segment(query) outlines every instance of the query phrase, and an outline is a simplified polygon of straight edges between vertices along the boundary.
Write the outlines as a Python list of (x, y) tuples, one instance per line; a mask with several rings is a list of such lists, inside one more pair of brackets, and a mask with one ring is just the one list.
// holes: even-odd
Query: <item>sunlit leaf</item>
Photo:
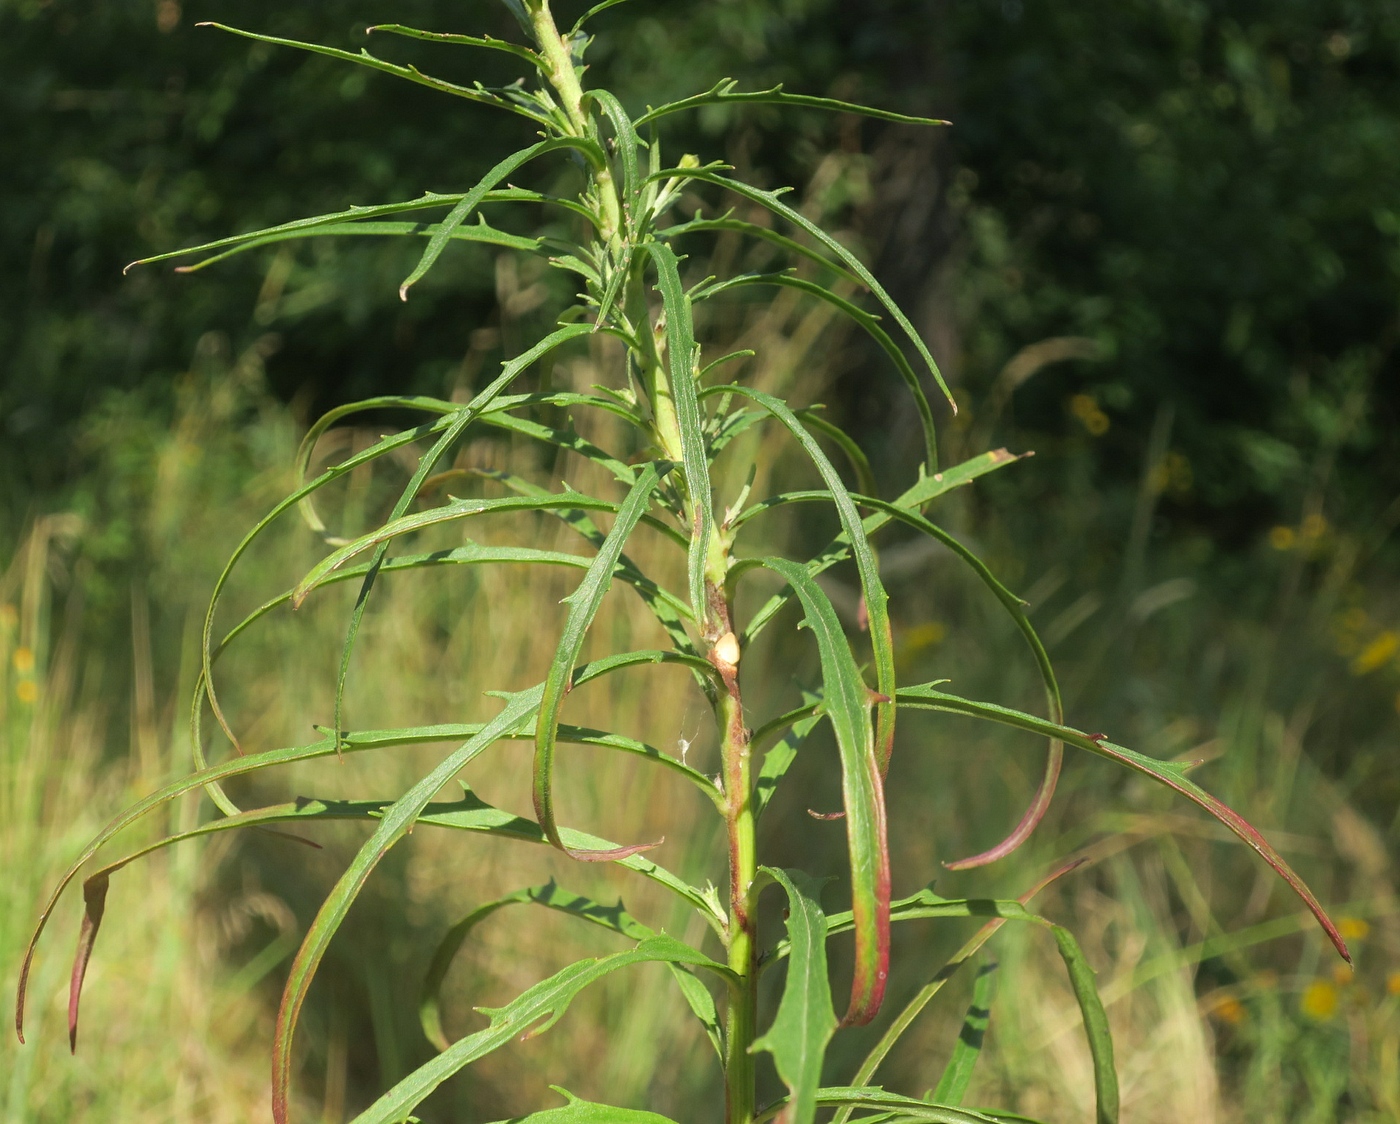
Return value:
[(781, 84), (766, 90), (745, 92), (734, 90), (738, 83), (732, 79), (723, 79), (708, 91), (652, 109), (636, 121), (638, 127), (672, 113), (711, 104), (775, 104), (819, 109), (839, 113), (846, 113), (901, 123), (935, 126), (947, 126), (949, 121), (914, 116), (817, 96), (784, 93)]

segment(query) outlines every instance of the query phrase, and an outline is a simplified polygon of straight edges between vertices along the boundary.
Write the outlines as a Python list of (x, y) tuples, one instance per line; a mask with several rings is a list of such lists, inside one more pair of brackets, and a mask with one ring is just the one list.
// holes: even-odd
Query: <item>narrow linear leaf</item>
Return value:
[[(1041, 678), (1050, 720), (1056, 723), (1063, 723), (1063, 707), (1059, 686), (1048, 654), (1026, 612), (1024, 603), (1002, 584), (983, 561), (956, 538), (918, 512), (868, 496), (852, 497), (859, 504), (885, 513), (895, 520), (924, 534), (948, 548), (971, 569), (1013, 619), (1031, 651)], [(1029, 806), (1009, 835), (993, 847), (976, 855), (944, 864), (949, 869), (960, 870), (986, 865), (1009, 855), (1028, 839), (1045, 815), (1053, 796), (1062, 766), (1063, 746), (1059, 739), (1051, 738), (1042, 780)]]
[[(873, 1110), (881, 1114), (876, 1119), (902, 1122), (917, 1121), (933, 1124), (995, 1124), (995, 1118), (974, 1110), (934, 1104), (891, 1093), (877, 1087), (841, 1087), (818, 1089), (815, 1100), (819, 1106), (840, 1108), (836, 1119), (843, 1119), (858, 1109)], [(762, 1110), (755, 1118), (755, 1124), (763, 1124), (779, 1115), (787, 1106), (786, 1098)]]
[(353, 63), (394, 75), (433, 89), (497, 108), (505, 109), (526, 117), (538, 123), (549, 124), (549, 118), (541, 112), (503, 95), (509, 91), (492, 91), (478, 84), (470, 88), (426, 75), (413, 66), (400, 66), (370, 55), (367, 51), (351, 52), (312, 43), (281, 38), (248, 31), (211, 21), (205, 21), (195, 25), (212, 27), (248, 39), (298, 49)]
[(646, 246), (658, 270), (658, 285), (666, 316), (666, 331), (671, 393), (680, 432), (683, 472), (692, 521), (688, 559), (689, 590), (693, 608), (703, 634), (709, 631), (708, 599), (705, 592), (705, 570), (713, 527), (713, 503), (696, 377), (696, 352), (690, 299), (685, 294), (679, 275), (678, 259), (670, 247), (653, 241)]
[[(889, 358), (914, 399), (925, 441), (925, 464), (937, 469), (938, 453), (932, 411), (917, 374), (903, 353), (884, 329), (879, 326), (878, 318), (823, 286), (785, 272), (763, 274), (745, 274), (715, 284), (696, 296), (697, 301), (733, 288), (755, 285), (768, 285), (791, 288), (815, 297), (833, 306), (864, 330)], [(860, 487), (873, 493), (874, 487), (863, 482)]]
[(589, 20), (601, 12), (623, 3), (629, 2), (629, 0), (602, 0), (588, 9), (574, 24), (566, 38), (571, 40), (580, 33)]
[[(440, 989), (452, 962), (474, 927), (505, 906), (513, 904), (534, 904), (558, 911), (610, 930), (638, 942), (656, 936), (656, 932), (636, 919), (624, 909), (620, 900), (616, 906), (605, 906), (590, 898), (561, 889), (552, 879), (549, 883), (520, 890), (479, 907), (449, 929), (435, 951), (420, 990), (419, 1013), (425, 1036), (440, 1052), (451, 1046), (441, 1024)], [(710, 992), (686, 967), (671, 962), (668, 967), (722, 1059), (723, 1050), (718, 1012)]]
[(821, 694), (804, 691), (804, 706), (756, 731), (751, 742), (752, 747), (761, 744), (771, 728), (787, 728), (783, 737), (765, 752), (752, 797), (755, 821), (760, 819), (807, 737), (823, 716), (820, 708)]
[(638, 845), (616, 851), (580, 850), (568, 847), (560, 837), (556, 823), (553, 794), (553, 765), (560, 710), (570, 682), (570, 676), (589, 628), (600, 607), (625, 544), (651, 500), (668, 465), (647, 464), (639, 473), (635, 484), (619, 508), (614, 524), (591, 566), (568, 601), (570, 609), (542, 693), (536, 731), (533, 776), (533, 798), (537, 819), (552, 844), (579, 861), (610, 861), (658, 844)]
[(398, 517), (355, 539), (328, 555), (305, 575), (292, 591), (290, 599), (293, 608), (299, 608), (309, 594), (326, 582), (349, 561), (370, 548), (385, 545), (399, 537), (445, 523), (482, 515), (524, 511), (536, 511), (561, 508), (606, 511), (614, 509), (614, 504), (571, 490), (540, 497), (506, 496), (454, 500), (444, 505)]
[[(110, 821), (83, 849), (59, 879), (39, 915), (24, 956), (16, 996), (16, 1032), (23, 1044), (23, 1015), (28, 982), (38, 944), (60, 899), (89, 860), (108, 842), (153, 811), (187, 792), (278, 765), (331, 756), (338, 752), (335, 738), (328, 735), (315, 743), (240, 756), (189, 774), (136, 802)], [(632, 667), (672, 663), (693, 668), (717, 679), (718, 674), (708, 660), (681, 652), (651, 649), (622, 653), (579, 666), (572, 681), (576, 687), (612, 673)], [(373, 732), (344, 743), (346, 752), (397, 745), (409, 745), (432, 739), (435, 726)], [(648, 860), (635, 856), (635, 870), (660, 869)], [(709, 916), (715, 915), (702, 894), (695, 890), (700, 908)], [(473, 739), (490, 727), (499, 727), (499, 715), (497, 722), (474, 727)], [(542, 684), (521, 695), (539, 695)], [(514, 704), (522, 696), (509, 696)], [(237, 813), (249, 818), (256, 813)]]
[(921, 687), (899, 692), (898, 705), (961, 714), (1056, 738), (1068, 744), (1121, 764), (1170, 788), (1191, 801), (1215, 818), (1262, 858), (1297, 894), (1312, 913), (1340, 955), (1350, 964), (1351, 958), (1347, 946), (1336, 926), (1308, 887), (1264, 836), (1239, 814), (1192, 782), (1185, 774), (1190, 765), (1151, 758), (1098, 737), (1015, 710), (994, 704), (975, 701)]
[(764, 226), (737, 219), (728, 214), (709, 219), (699, 216), (686, 222), (657, 231), (656, 238), (669, 242), (684, 234), (704, 232), (733, 232), (767, 242), (791, 254), (802, 257), (854, 285), (863, 287), (863, 281), (838, 262), (807, 245)]
[(355, 1124), (397, 1124), (442, 1083), (465, 1066), (521, 1035), (532, 1037), (550, 1029), (566, 1011), (572, 999), (588, 985), (618, 969), (646, 962), (676, 963), (705, 970), (732, 981), (731, 970), (669, 936), (655, 936), (640, 943), (635, 949), (573, 964), (531, 988), (504, 1007), (479, 1009), (491, 1020), (488, 1027), (453, 1043), (449, 1048), (402, 1080), (350, 1123)]
[(1096, 1092), (1096, 1124), (1117, 1124), (1119, 1117), (1119, 1090), (1114, 1062), (1113, 1043), (1106, 1015), (1097, 988), (1095, 976), (1073, 934), (1063, 927), (1047, 923), (1053, 934), (1079, 1005), (1092, 1057)]
[(871, 1020), (881, 1005), (888, 975), (890, 883), (883, 786), (870, 723), (870, 697), (830, 601), (801, 564), (784, 559), (767, 558), (760, 563), (789, 581), (802, 603), (807, 623), (817, 641), (822, 667), (824, 708), (835, 733), (841, 759), (843, 796), (851, 872), (855, 943), (855, 966), (850, 1003), (842, 1025), (860, 1025)]
[(676, 1124), (668, 1118), (648, 1111), (625, 1109), (582, 1100), (559, 1086), (549, 1086), (566, 1099), (567, 1105), (537, 1112), (497, 1124)]
[(951, 1056), (937, 1085), (927, 1099), (944, 1105), (961, 1105), (966, 1095), (976, 1063), (982, 1050), (991, 1015), (992, 1004), (995, 992), (997, 964), (989, 961), (979, 968), (974, 981), (973, 994)]
[(779, 884), (789, 897), (786, 926), (791, 951), (783, 994), (774, 1020), (767, 1032), (752, 1043), (751, 1052), (767, 1051), (773, 1055), (775, 1067), (789, 1090), (789, 1108), (785, 1124), (812, 1124), (816, 1111), (816, 1092), (820, 1085), (825, 1050), (838, 1025), (833, 1009), (826, 957), (826, 917), (820, 905), (821, 883), (801, 871), (762, 867), (759, 871)]
[[(854, 501), (835, 468), (815, 440), (785, 403), (771, 395), (748, 387), (734, 385), (725, 389), (754, 401), (786, 427), (817, 469), (829, 491), (858, 570), (867, 614), (876, 674), (876, 690), (883, 700), (876, 705), (875, 753), (881, 776), (886, 772), (893, 746), (895, 719), (894, 697), (896, 686), (892, 630), (888, 610), (888, 596), (879, 575), (879, 567)], [(704, 395), (714, 393), (716, 388), (706, 388)]]
[(597, 167), (606, 165), (606, 155), (591, 141), (569, 136), (547, 138), (507, 157), (495, 165), (457, 204), (437, 228), (418, 263), (399, 287), (400, 299), (407, 300), (408, 290), (428, 272), (446, 247), (455, 232), (482, 201), (488, 192), (515, 170), (539, 156), (555, 151), (570, 149), (579, 151)]
[(542, 63), (538, 53), (523, 46), (489, 36), (478, 37), (467, 35), (426, 31), (395, 24), (384, 24), (366, 27), (366, 34), (380, 32), (428, 41), (460, 45), (476, 46), (510, 54), (538, 68)]
[[(724, 176), (709, 168), (672, 169), (660, 175), (679, 175), (715, 184), (763, 206), (786, 219), (828, 248), (855, 274), (898, 323), (916, 349), (955, 413), (957, 407), (926, 344), (903, 311), (856, 256), (828, 233), (782, 201), (777, 193), (764, 191)], [(932, 437), (926, 436), (926, 444), (937, 444)], [(926, 467), (932, 471), (938, 467), (935, 463)]]
[[(970, 483), (978, 477), (1014, 462), (1019, 459), (1002, 448), (976, 457), (956, 467), (928, 476), (923, 476), (893, 503), (899, 507), (917, 510), (947, 492)], [(792, 593), (780, 592), (769, 599), (750, 619), (743, 632), (743, 645), (749, 644), (790, 600)], [(806, 565), (813, 577), (850, 556), (849, 538), (844, 530)], [(866, 517), (861, 525), (866, 535), (872, 535), (890, 522), (892, 518), (887, 513), (877, 511)]]
[(817, 96), (785, 93), (781, 84), (765, 90), (745, 92), (734, 90), (738, 83), (732, 79), (723, 79), (709, 90), (650, 110), (636, 121), (639, 128), (666, 115), (711, 104), (775, 104), (820, 109), (833, 112), (852, 114), (900, 123), (934, 126), (949, 126), (949, 121), (908, 115), (872, 107)]

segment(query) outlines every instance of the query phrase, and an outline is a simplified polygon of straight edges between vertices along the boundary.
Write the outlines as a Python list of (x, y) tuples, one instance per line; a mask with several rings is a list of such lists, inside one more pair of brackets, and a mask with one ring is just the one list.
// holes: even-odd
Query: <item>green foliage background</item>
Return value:
[[(982, 440), (1038, 452), (1034, 463), (993, 479), (963, 529), (986, 537), (999, 570), (1022, 591), (1036, 589), (1070, 652), (1069, 703), (1127, 735), (1222, 713), (1232, 784), (1254, 784), (1271, 708), (1311, 700), (1304, 751), (1395, 851), (1400, 769), (1394, 749), (1400, 661), (1376, 656), (1400, 624), (1400, 360), (1400, 9), (1385, 0), (870, 1), (726, 0), (687, 5), (639, 0), (604, 14), (590, 62), (629, 105), (670, 100), (727, 76), (951, 118), (942, 134), (755, 108), (698, 113), (685, 150), (723, 156), (766, 186), (805, 186), (917, 320), (964, 407), (945, 440), (969, 452)], [(285, 256), (248, 255), (194, 278), (120, 267), (138, 257), (344, 205), (458, 187), (525, 138), (526, 127), (392, 80), (192, 27), (201, 18), (354, 48), (365, 25), (388, 17), (422, 27), (513, 30), (497, 2), (320, 3), (0, 0), (0, 542), (7, 558), (38, 515), (76, 510), (87, 520), (71, 572), (87, 597), (88, 636), (122, 653), (133, 577), (167, 592), (153, 604), (156, 669), (173, 681), (181, 658), (176, 605), (199, 596), (221, 527), (207, 511), (165, 525), (151, 519), (169, 432), (191, 396), (226, 389), (187, 446), (210, 454), (184, 479), (198, 495), (236, 495), (249, 465), (266, 465), (278, 402), (300, 417), (376, 392), (449, 393), (531, 337), (532, 288), (558, 279), (514, 276), (476, 250), (450, 255), (405, 305), (394, 296), (412, 248), (322, 243)], [(828, 351), (826, 398), (891, 466), (915, 457), (918, 437), (897, 397), (863, 374), (873, 356), (853, 338)], [(994, 656), (969, 653), (960, 675), (996, 676)], [(957, 627), (959, 607), (930, 592), (929, 614)], [(1160, 613), (1143, 597), (1181, 580)], [(394, 42), (384, 53), (416, 60), (420, 45)], [(99, 674), (125, 685), (123, 655)]]

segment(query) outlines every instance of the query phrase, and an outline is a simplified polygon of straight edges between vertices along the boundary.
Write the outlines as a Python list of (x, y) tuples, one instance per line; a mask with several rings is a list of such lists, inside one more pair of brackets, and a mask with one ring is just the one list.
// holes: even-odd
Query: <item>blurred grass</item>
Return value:
[[(1155, 504), (1173, 486), (1169, 433), (1144, 451), (1143, 483), (1117, 551), (1086, 552), (1111, 521), (1074, 466), (1096, 438), (1097, 415), (1078, 404), (1084, 431), (1014, 473), (1054, 472), (1065, 488), (1052, 510), (1010, 510), (998, 479), (947, 499), (936, 513), (1030, 600), (1068, 687), (1069, 720), (1163, 757), (1206, 758), (1200, 780), (1258, 822), (1349, 925), (1358, 970), (1343, 977), (1266, 871), (1189, 809), (1097, 763), (1071, 759), (1053, 813), (1028, 851), (998, 868), (948, 875), (937, 865), (990, 843), (1021, 809), (1040, 767), (1040, 746), (952, 719), (904, 718), (890, 789), (897, 895), (937, 877), (941, 892), (1015, 895), (1071, 851), (1095, 861), (1041, 898), (1044, 911), (1073, 925), (1098, 971), (1116, 1034), (1126, 1122), (1384, 1121), (1400, 1115), (1400, 930), (1394, 897), (1394, 825), (1376, 820), (1395, 766), (1381, 755), (1395, 741), (1396, 595), (1366, 568), (1382, 521), (1355, 531), (1322, 523), (1326, 447), (1295, 523), (1274, 530), (1236, 563), (1151, 534)], [(267, 334), (239, 355), (216, 333), (200, 340), (169, 427), (153, 428), (139, 396), (116, 396), (86, 424), (103, 502), (32, 521), (0, 587), (0, 726), (4, 731), (0, 963), (9, 989), (41, 894), (106, 816), (190, 764), (185, 718), (204, 597), (236, 538), (285, 491), (297, 418), (265, 392), (262, 363), (277, 341)], [(283, 961), (364, 828), (317, 829), (318, 852), (264, 833), (182, 848), (119, 874), (89, 978), (78, 1058), (64, 1057), (63, 994), (76, 912), (71, 901), (49, 931), (31, 998), (30, 1047), (0, 1046), (7, 1121), (264, 1119), (269, 1026)], [(685, 922), (651, 888), (537, 849), (422, 831), (389, 858), (334, 946), (310, 1006), (303, 1043), (302, 1118), (334, 1124), (428, 1055), (413, 1012), (421, 969), (443, 929), (480, 901), (550, 877), (669, 929)], [(348, 690), (351, 727), (457, 720), (482, 713), (482, 690), (519, 687), (540, 677), (571, 575), (466, 568), (382, 582), (362, 635)], [(699, 1122), (718, 1084), (710, 1049), (656, 973), (612, 979), (584, 996), (551, 1034), (493, 1056), (430, 1101), (425, 1120), (491, 1120), (554, 1103), (546, 1083)], [(1004, 975), (970, 1103), (1004, 1104), (1057, 1123), (1090, 1117), (1089, 1060), (1058, 959), (1032, 935), (1005, 929), (991, 946)], [(1033, 670), (1010, 627), (946, 554), (890, 541), (882, 558), (896, 601), (902, 677), (951, 676), (966, 694), (1034, 705)], [(246, 747), (306, 741), (309, 721), (329, 722), (334, 668), (352, 590), (343, 586), (266, 622), (219, 663), (223, 696)], [(560, 764), (565, 821), (623, 841), (669, 835), (659, 859), (696, 882), (722, 869), (700, 802), (638, 764), (571, 747)], [(472, 1026), (471, 1006), (500, 1003), (570, 959), (609, 948), (609, 938), (551, 915), (483, 927), (448, 978), (449, 1031)], [(571, 721), (600, 720), (709, 765), (715, 746), (689, 679), (662, 671), (621, 678), (570, 700)], [(831, 324), (785, 296), (736, 310), (721, 328), (768, 359), (746, 377), (780, 391), (802, 372), (803, 400), (820, 398)], [(433, 751), (405, 750), (393, 757), (311, 765), (233, 791), (236, 798), (399, 795)], [(770, 854), (841, 855), (841, 828), (809, 822), (802, 809), (831, 805), (830, 748), (819, 737), (804, 751), (767, 829)], [(935, 1083), (960, 1022), (969, 979), (957, 978), (878, 1077), (917, 1094)], [(317, 553), (315, 538), (291, 519), (257, 549), (232, 591), (226, 621), (293, 581)], [(966, 934), (954, 925), (897, 934), (890, 1010), (930, 977)], [(493, 436), (468, 445), (457, 467), (489, 465), (606, 489), (584, 467)], [(528, 746), (500, 745), (468, 778), (486, 800), (527, 811)], [(814, 653), (767, 642), (745, 660), (751, 677), (770, 669), (773, 701), (814, 676)], [(357, 473), (324, 506), (333, 531), (353, 532), (395, 481)], [(656, 625), (620, 591), (594, 631), (600, 647), (646, 646)], [(540, 546), (579, 549), (561, 521), (534, 518), (466, 528), (479, 541), (524, 533)], [(105, 539), (139, 540), (142, 563), (123, 586), (99, 568)], [(794, 467), (757, 438), (734, 446), (729, 465), (769, 464), (779, 486)], [(581, 389), (600, 380), (606, 353), (559, 363), (547, 378)], [(399, 421), (391, 416), (329, 435), (320, 456), (359, 446)], [(969, 452), (996, 420), (966, 408), (948, 444)], [(836, 1040), (833, 1063), (851, 1070), (876, 1027)], [(823, 529), (806, 514), (772, 533), (805, 542)], [(676, 563), (659, 552), (638, 562), (673, 584)], [(191, 800), (175, 812), (188, 825), (202, 813)]]

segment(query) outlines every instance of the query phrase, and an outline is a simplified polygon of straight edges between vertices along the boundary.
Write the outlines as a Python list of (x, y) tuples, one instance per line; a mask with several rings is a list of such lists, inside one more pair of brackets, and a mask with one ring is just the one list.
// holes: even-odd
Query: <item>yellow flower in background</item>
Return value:
[(1275, 550), (1284, 551), (1292, 549), (1296, 544), (1296, 535), (1292, 527), (1280, 525), (1271, 529), (1268, 536), (1270, 544)]
[(15, 650), (12, 659), (14, 668), (19, 674), (24, 675), (32, 674), (35, 664), (34, 654), (30, 648), (20, 647)]
[(15, 690), (16, 696), (21, 703), (32, 704), (37, 700), (38, 694), (37, 684), (31, 679), (24, 679), (17, 684)]
[(1400, 651), (1400, 637), (1394, 630), (1386, 630), (1370, 641), (1352, 661), (1351, 670), (1353, 675), (1362, 676), (1378, 670), (1393, 659)]
[(1364, 940), (1369, 936), (1370, 926), (1366, 919), (1344, 916), (1337, 923), (1338, 929), (1344, 940), (1350, 942)]
[(1353, 982), (1355, 975), (1354, 969), (1349, 964), (1337, 964), (1332, 971), (1332, 979), (1339, 987), (1343, 987)]
[(1214, 1003), (1210, 1013), (1228, 1025), (1237, 1026), (1244, 1022), (1247, 1016), (1246, 1008), (1235, 996), (1224, 996)]
[(1388, 974), (1386, 982), (1386, 989), (1388, 994), (1394, 996), (1400, 996), (1400, 970), (1396, 970)]
[(1332, 982), (1319, 980), (1308, 985), (1302, 994), (1300, 1001), (1300, 1009), (1305, 1016), (1316, 1021), (1328, 1021), (1335, 1015), (1338, 1007), (1338, 991)]
[(1110, 427), (1110, 420), (1092, 396), (1080, 393), (1072, 397), (1069, 404), (1070, 411), (1077, 417), (1092, 436), (1102, 436)]

